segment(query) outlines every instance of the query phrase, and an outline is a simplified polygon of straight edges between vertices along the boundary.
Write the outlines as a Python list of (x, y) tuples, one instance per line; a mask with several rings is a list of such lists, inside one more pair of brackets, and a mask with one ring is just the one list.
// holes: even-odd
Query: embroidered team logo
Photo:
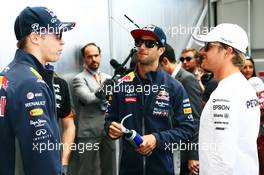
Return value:
[(39, 108), (34, 108), (36, 109), (32, 109), (30, 112), (30, 116), (33, 117), (40, 116), (44, 114), (44, 113), (43, 109)]
[(5, 113), (6, 99), (6, 97), (5, 96), (1, 96), (0, 103), (0, 117), (4, 117)]
[(126, 75), (123, 77), (122, 77), (121, 81), (124, 82), (129, 82), (133, 81), (133, 80), (135, 77), (135, 73), (134, 72), (130, 72), (130, 73)]
[(185, 114), (191, 114), (192, 113), (192, 109), (190, 107), (188, 108), (183, 108), (184, 115)]
[(137, 98), (135, 97), (126, 97), (125, 100), (126, 103), (131, 102), (136, 102), (137, 100)]
[(169, 93), (164, 90), (161, 90), (158, 95), (157, 94), (156, 100), (160, 100), (169, 101)]
[(8, 79), (7, 81), (6, 77), (2, 76), (0, 76), (0, 90), (2, 87), (5, 91), (7, 89), (8, 85)]

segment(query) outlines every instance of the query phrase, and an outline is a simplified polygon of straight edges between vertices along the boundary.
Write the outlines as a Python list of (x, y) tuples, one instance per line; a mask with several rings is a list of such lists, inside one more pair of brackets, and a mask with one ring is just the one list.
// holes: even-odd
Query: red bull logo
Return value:
[(130, 73), (124, 76), (121, 80), (125, 82), (129, 82), (134, 81), (132, 80), (136, 77), (135, 76), (134, 72), (130, 72)]
[(0, 76), (0, 90), (2, 88), (6, 90), (6, 89), (8, 86), (8, 81), (4, 76)]

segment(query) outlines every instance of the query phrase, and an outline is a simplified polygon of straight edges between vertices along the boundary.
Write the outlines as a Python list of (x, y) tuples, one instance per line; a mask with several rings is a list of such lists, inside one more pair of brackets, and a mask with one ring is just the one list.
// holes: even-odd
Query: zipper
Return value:
[[(142, 175), (146, 175), (146, 157), (144, 156), (142, 157), (143, 165), (143, 171)], [(144, 115), (142, 117), (142, 135), (145, 135), (145, 113), (143, 113)], [(145, 94), (144, 89), (145, 88), (142, 88), (143, 90), (141, 94), (142, 102), (142, 109), (144, 109), (145, 103), (145, 97), (144, 92)], [(138, 78), (141, 86), (143, 86), (143, 84), (140, 78)]]

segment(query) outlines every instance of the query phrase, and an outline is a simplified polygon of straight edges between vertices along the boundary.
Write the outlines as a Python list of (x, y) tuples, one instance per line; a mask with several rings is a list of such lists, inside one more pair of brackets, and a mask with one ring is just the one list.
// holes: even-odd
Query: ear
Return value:
[(30, 33), (28, 37), (30, 42), (34, 44), (38, 44), (41, 38), (41, 36), (40, 35), (33, 32), (31, 33)]
[(233, 48), (232, 47), (228, 47), (226, 50), (226, 57), (228, 55), (232, 55), (233, 53)]
[(165, 47), (161, 47), (157, 50), (159, 50), (159, 55), (162, 55), (164, 53), (165, 49)]
[(168, 58), (166, 57), (164, 57), (162, 61), (162, 64), (165, 66), (167, 66), (169, 62)]

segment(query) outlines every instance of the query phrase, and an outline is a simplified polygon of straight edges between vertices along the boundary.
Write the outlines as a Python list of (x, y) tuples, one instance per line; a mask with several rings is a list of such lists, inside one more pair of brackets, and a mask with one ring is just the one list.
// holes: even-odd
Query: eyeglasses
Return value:
[(138, 47), (139, 47), (144, 43), (147, 48), (152, 48), (156, 45), (159, 46), (159, 43), (157, 41), (153, 40), (147, 40), (139, 39), (135, 39), (135, 46)]
[(187, 62), (188, 62), (192, 60), (192, 57), (180, 57), (180, 61), (183, 62), (184, 62), (185, 59)]
[(62, 38), (62, 32), (61, 32), (57, 34), (55, 34), (56, 38), (56, 39), (61, 40)]
[(204, 50), (206, 52), (208, 52), (210, 48), (212, 48), (214, 46), (222, 47), (221, 46), (220, 44), (213, 43), (207, 42), (209, 43), (205, 43)]

